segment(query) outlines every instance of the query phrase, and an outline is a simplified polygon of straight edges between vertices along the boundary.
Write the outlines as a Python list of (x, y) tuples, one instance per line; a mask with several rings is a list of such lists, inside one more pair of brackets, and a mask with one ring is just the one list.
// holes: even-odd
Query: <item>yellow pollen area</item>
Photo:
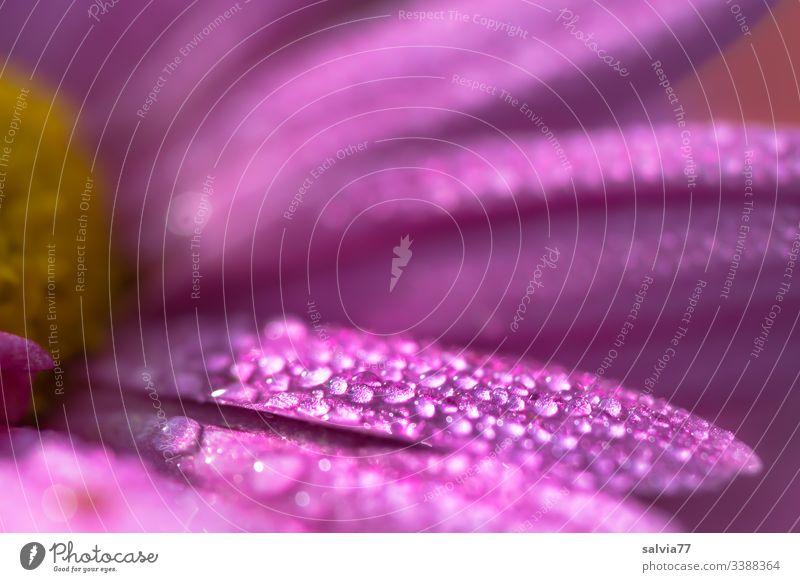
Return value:
[(81, 151), (74, 117), (52, 94), (35, 83), (6, 72), (0, 79), (0, 330), (26, 337), (40, 343), (59, 364), (83, 350), (96, 345), (108, 323), (108, 227), (102, 202), (100, 180), (91, 170), (88, 152)]

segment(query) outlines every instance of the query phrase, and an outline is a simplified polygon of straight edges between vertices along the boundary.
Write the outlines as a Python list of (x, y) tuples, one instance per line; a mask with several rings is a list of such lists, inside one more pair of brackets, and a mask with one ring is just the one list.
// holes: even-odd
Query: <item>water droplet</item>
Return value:
[(410, 363), (410, 368), (419, 374), (426, 374), (432, 370), (436, 368), (431, 362), (423, 360), (416, 360)]
[(281, 392), (289, 389), (290, 379), (290, 375), (280, 372), (266, 378), (263, 383), (266, 388), (271, 392)]
[(508, 422), (503, 425), (503, 432), (510, 436), (514, 438), (519, 438), (525, 434), (525, 427), (519, 423), (513, 422)]
[(570, 415), (579, 417), (591, 414), (592, 409), (588, 398), (578, 397), (569, 402), (567, 406), (567, 411)]
[(468, 420), (464, 419), (460, 419), (447, 428), (453, 433), (459, 435), (469, 435), (472, 431), (472, 424)]
[(536, 400), (533, 405), (534, 412), (540, 416), (547, 417), (551, 417), (558, 413), (558, 404), (551, 398), (545, 396)]
[(340, 376), (336, 376), (331, 378), (328, 385), (328, 392), (333, 395), (339, 395), (343, 394), (347, 391), (348, 385), (346, 379)]
[(222, 389), (213, 391), (212, 396), (222, 401), (241, 404), (250, 404), (256, 402), (259, 398), (259, 390), (254, 386), (246, 384), (231, 384)]
[(457, 371), (461, 371), (465, 370), (468, 366), (466, 359), (462, 356), (451, 357), (447, 356), (448, 364), (453, 370)]
[(551, 384), (551, 389), (558, 391), (568, 391), (572, 389), (572, 385), (566, 378), (562, 377), (560, 378), (555, 378)]
[(486, 401), (491, 400), (492, 396), (491, 391), (486, 388), (481, 388), (475, 391), (475, 397), (481, 400)]
[(505, 405), (509, 400), (508, 393), (503, 389), (499, 388), (492, 391), (492, 399), (495, 404), (501, 405)]
[(622, 410), (622, 406), (620, 402), (616, 399), (612, 397), (608, 397), (601, 400), (599, 404), (600, 409), (602, 410), (607, 414), (615, 418), (619, 416)]
[(248, 382), (252, 376), (257, 366), (251, 362), (241, 362), (231, 366), (230, 372), (232, 376), (242, 383)]
[(332, 371), (326, 367), (319, 367), (317, 368), (304, 370), (295, 380), (298, 386), (302, 388), (308, 388), (318, 386), (328, 381), (332, 374)]
[(330, 410), (330, 405), (322, 399), (311, 398), (301, 404), (298, 410), (311, 416), (321, 416), (327, 414)]
[(285, 320), (275, 320), (267, 324), (264, 329), (264, 335), (271, 340), (278, 340), (284, 338), (294, 340), (299, 340), (305, 337), (307, 333), (307, 327), (301, 322), (292, 318)]
[(281, 357), (277, 355), (265, 355), (258, 360), (259, 369), (266, 375), (273, 375), (283, 370), (285, 365), (285, 360)]
[(395, 383), (388, 387), (383, 397), (386, 402), (391, 403), (402, 403), (414, 398), (415, 394), (414, 390), (410, 385), (401, 383)]
[(396, 346), (398, 351), (403, 354), (407, 355), (411, 355), (419, 350), (419, 345), (415, 341), (408, 339), (403, 339), (401, 340), (397, 340)]
[(386, 363), (386, 368), (392, 370), (400, 371), (406, 368), (407, 365), (405, 359), (398, 357), (388, 359)]
[(169, 419), (157, 432), (155, 436), (155, 445), (158, 450), (162, 452), (173, 456), (184, 454), (198, 450), (199, 448), (202, 429), (198, 422), (193, 419), (182, 416), (177, 416)]
[(609, 434), (612, 438), (619, 438), (623, 437), (626, 433), (626, 429), (624, 424), (619, 423), (615, 423), (610, 425), (608, 430)]
[(478, 384), (478, 380), (471, 376), (462, 376), (464, 377), (459, 377), (454, 380), (455, 385), (462, 390), (466, 391), (471, 390)]
[(357, 384), (353, 386), (350, 392), (350, 396), (353, 401), (359, 403), (367, 403), (371, 401), (373, 397), (374, 393), (372, 389), (368, 386), (364, 384)]
[(447, 378), (444, 374), (434, 374), (423, 379), (420, 384), (428, 388), (438, 388), (444, 384)]
[(557, 440), (556, 446), (566, 451), (574, 449), (577, 445), (577, 439), (575, 436), (567, 434), (568, 435), (560, 435)]
[(552, 434), (545, 430), (544, 428), (538, 427), (533, 430), (533, 438), (540, 443), (546, 443), (550, 442), (552, 438)]
[(372, 372), (367, 371), (363, 371), (355, 374), (352, 378), (353, 382), (359, 384), (372, 388), (380, 387), (382, 383), (380, 379), (377, 375)]
[(680, 461), (684, 462), (688, 461), (691, 457), (691, 450), (684, 448), (673, 449), (673, 456)]
[(531, 375), (523, 373), (517, 376), (517, 381), (521, 384), (526, 388), (530, 390), (536, 387), (536, 383), (534, 379)]
[(303, 507), (307, 507), (310, 503), (310, 497), (308, 493), (304, 491), (301, 491), (295, 494), (295, 501), (298, 506)]
[(279, 393), (272, 397), (266, 402), (266, 406), (281, 409), (287, 409), (294, 408), (297, 404), (299, 400), (296, 395), (289, 393)]
[(434, 416), (436, 410), (435, 405), (432, 401), (425, 399), (420, 399), (416, 405), (416, 410), (418, 415), (424, 418), (430, 418)]

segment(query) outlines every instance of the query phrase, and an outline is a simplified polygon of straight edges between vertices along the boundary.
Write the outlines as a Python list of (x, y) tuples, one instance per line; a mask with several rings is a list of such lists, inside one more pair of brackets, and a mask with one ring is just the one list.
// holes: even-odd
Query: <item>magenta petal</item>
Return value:
[(33, 342), (15, 335), (0, 331), (0, 365), (7, 371), (21, 371), (33, 374), (52, 368), (53, 361), (45, 349)]
[[(279, 312), (304, 313), (310, 299), (326, 322), (342, 322), (385, 335), (407, 330), (451, 343), (525, 354), (579, 369), (598, 371), (611, 348), (617, 351), (602, 373), (624, 378), (634, 364), (639, 366), (630, 384), (641, 387), (674, 334), (699, 283), (702, 295), (679, 351), (655, 392), (668, 397), (682, 380), (688, 397), (679, 402), (690, 408), (715, 373), (718, 399), (725, 401), (742, 370), (735, 363), (747, 359), (798, 242), (800, 209), (795, 192), (800, 184), (800, 133), (750, 128), (746, 136), (729, 126), (692, 126), (692, 160), (684, 158), (679, 131), (671, 125), (568, 135), (561, 141), (577, 169), (565, 172), (551, 146), (535, 138), (477, 140), (466, 148), (411, 139), (406, 151), (386, 156), (386, 165), (395, 169), (367, 175), (344, 189), (333, 201), (309, 197), (295, 221), (262, 228), (250, 251), (250, 265), (245, 269), (241, 251), (227, 253), (226, 299), (245, 288), (261, 318)], [(414, 238), (414, 255), (396, 288), (389, 289), (392, 248), (408, 233)], [(774, 333), (770, 357), (778, 354), (800, 304), (796, 293), (782, 297), (781, 334)], [(773, 374), (767, 355), (750, 364), (752, 375), (737, 391), (752, 399), (752, 382)], [(636, 301), (639, 308), (626, 344), (616, 340)], [(202, 287), (209, 311), (221, 303), (209, 278)], [(705, 352), (697, 363), (732, 359), (715, 370), (692, 364), (697, 348)], [(176, 303), (188, 296), (189, 260), (183, 261), (184, 277)], [(332, 178), (334, 191), (362, 168), (355, 168)], [(778, 384), (792, 383), (796, 370), (783, 366)], [(280, 282), (264, 264), (278, 261), (282, 258)], [(744, 195), (746, 180), (752, 181), (752, 199)], [(543, 257), (548, 261), (531, 282)], [(695, 171), (691, 189), (686, 171)]]
[[(124, 409), (101, 404), (101, 432), (105, 440), (125, 449), (134, 449), (149, 459), (151, 466), (236, 509), (239, 515), (249, 514), (260, 531), (290, 524), (311, 531), (667, 531), (665, 516), (643, 503), (571, 484), (502, 462), (494, 450), (480, 455), (469, 449), (447, 452), (423, 446), (408, 445), (270, 415), (258, 415), (239, 409), (225, 409), (216, 414), (212, 407), (161, 402), (159, 408), (167, 414), (156, 418), (147, 399), (126, 398)], [(172, 416), (181, 409), (190, 416)]]
[(47, 351), (37, 344), (33, 342), (9, 333), (0, 332), (0, 395), (2, 399), (0, 406), (0, 424), (17, 422), (30, 410), (32, 399), (32, 390), (31, 383), (36, 373), (53, 368), (53, 362)]
[[(337, 448), (327, 446), (312, 429), (296, 435), (273, 434), (266, 438), (262, 432), (242, 432), (223, 428), (205, 427), (198, 451), (181, 456), (177, 462), (180, 471), (194, 481), (232, 498), (243, 497), (292, 517), (307, 520), (309, 530), (370, 531), (506, 531), (524, 529), (535, 531), (584, 531), (596, 528), (607, 531), (625, 531), (635, 528), (646, 531), (663, 530), (665, 520), (655, 512), (646, 513), (634, 500), (624, 501), (610, 495), (559, 484), (550, 479), (530, 479), (527, 472), (505, 466), (492, 456), (478, 457), (466, 452), (446, 455), (430, 451), (415, 451), (372, 446)], [(171, 419), (169, 427), (186, 426), (188, 420), (179, 417)], [(535, 515), (546, 507), (545, 516)]]
[[(480, 138), (464, 137), (450, 141), (421, 136), (404, 136), (376, 146), (372, 156), (359, 156), (360, 164), (337, 164), (325, 174), (325, 188), (330, 196), (306, 196), (290, 221), (281, 216), (279, 222), (293, 232), (299, 223), (319, 223), (317, 236), (341, 235), (342, 228), (365, 210), (375, 231), (398, 220), (415, 223), (430, 218), (412, 205), (388, 205), (389, 201), (422, 198), (461, 218), (481, 218), (485, 212), (513, 217), (516, 208), (527, 218), (529, 214), (571, 209), (576, 200), (615, 203), (636, 200), (640, 205), (684, 202), (692, 193), (698, 202), (739, 202), (747, 156), (750, 151), (750, 177), (764, 198), (777, 187), (791, 192), (800, 182), (800, 131), (755, 126), (745, 130), (732, 124), (687, 123), (685, 133), (673, 124), (632, 125), (588, 131), (560, 130), (551, 139), (539, 132), (516, 131), (505, 134), (488, 129)], [(365, 227), (358, 223), (349, 226), (358, 230)]]
[[(713, 0), (686, 3), (664, 0), (642, 4), (580, 0), (541, 2), (419, 1), (400, 7), (378, 2), (361, 4), (324, 2), (280, 20), (294, 5), (290, 2), (248, 3), (228, 17), (219, 16), (232, 6), (219, 2), (177, 4), (168, 9), (117, 5), (96, 23), (80, 9), (4, 6), (0, 37), (12, 59), (19, 59), (82, 100), (103, 158), (120, 164), (110, 169), (120, 175), (115, 232), (124, 239), (131, 253), (150, 263), (182, 247), (207, 176), (214, 176), (216, 195), (204, 235), (204, 257), (210, 268), (225, 243), (247, 244), (266, 191), (276, 213), (286, 207), (280, 197), (297, 188), (310, 169), (347, 146), (423, 131), (443, 137), (488, 129), (483, 119), (503, 126), (529, 124), (519, 104), (523, 102), (551, 128), (604, 123), (611, 125), (632, 116), (641, 122), (673, 115), (662, 99), (646, 113), (638, 107), (638, 97), (659, 97), (661, 91), (650, 65), (660, 60), (674, 81), (741, 31), (733, 18)], [(769, 6), (761, 0), (739, 0), (751, 23)], [(421, 20), (404, 14), (441, 12), (442, 17)], [(494, 88), (493, 94), (468, 88), (472, 80)], [(505, 91), (518, 103), (510, 106), (500, 92)], [(212, 36), (201, 32), (217, 19)], [(610, 65), (598, 56), (600, 52), (620, 64)]]
[[(236, 513), (235, 509), (213, 499), (204, 499), (190, 488), (147, 470), (137, 458), (130, 456), (118, 456), (108, 450), (61, 434), (23, 429), (13, 429), (8, 433), (0, 433), (0, 480), (3, 484), (3, 493), (0, 497), (0, 532), (53, 532), (76, 531), (103, 532), (235, 530), (253, 523), (248, 515)], [(258, 523), (263, 527), (280, 527), (261, 515)], [(281, 522), (285, 527), (292, 524)]]
[[(155, 335), (146, 337), (149, 381), (163, 390), (190, 400), (232, 405), (407, 443), (484, 455), (499, 447), (498, 458), (515, 465), (532, 467), (538, 475), (557, 477), (559, 481), (599, 490), (673, 493), (704, 488), (715, 488), (738, 475), (758, 472), (759, 460), (734, 435), (659, 399), (641, 395), (612, 382), (577, 373), (571, 375), (556, 367), (445, 349), (402, 338), (385, 340), (355, 331), (307, 327), (298, 321), (270, 322), (259, 336), (229, 323), (191, 320), (170, 325), (170, 343), (167, 347)], [(134, 352), (122, 350), (126, 359), (120, 364), (125, 388), (140, 390)]]
[[(733, 313), (750, 302), (745, 285), (782, 272), (800, 214), (794, 190), (800, 183), (799, 132), (749, 128), (747, 134), (730, 126), (692, 125), (691, 159), (685, 157), (680, 130), (671, 125), (558, 135), (573, 168), (566, 171), (552, 145), (543, 138), (520, 134), (444, 143), (424, 138), (369, 146), (373, 149), (337, 163), (293, 206), (296, 187), (270, 193), (258, 217), (251, 214), (228, 233), (248, 240), (239, 244), (230, 239), (224, 253), (225, 271), (222, 282), (214, 254), (217, 250), (202, 233), (198, 250), (188, 243), (170, 249), (163, 271), (167, 296), (178, 309), (199, 306), (212, 310), (223, 306), (222, 285), (227, 299), (249, 294), (259, 316), (303, 311), (310, 294), (326, 318), (387, 334), (413, 328), (415, 334), (440, 335), (455, 343), (479, 342), (494, 347), (507, 333), (534, 266), (547, 246), (561, 252), (558, 268), (547, 270), (545, 283), (520, 327), (525, 333), (512, 334), (505, 348), (523, 351), (536, 335), (546, 346), (559, 345), (567, 328), (591, 337), (603, 322), (616, 322), (648, 274), (657, 279), (648, 306), (661, 305), (668, 294), (676, 298), (667, 310), (683, 310), (682, 298), (702, 276), (715, 295), (726, 279), (739, 234), (746, 151), (752, 152), (750, 164), (757, 197), (737, 285), (725, 308)], [(416, 237), (414, 262), (404, 271), (404, 283), (390, 290), (387, 272), (393, 248), (406, 233)], [(774, 293), (769, 289), (754, 298), (768, 300)], [(162, 280), (148, 290), (160, 296)], [(570, 314), (570, 320), (552, 317), (555, 312)], [(295, 208), (291, 220), (279, 214)], [(274, 272), (281, 265), (280, 288)], [(203, 258), (198, 268), (193, 252)]]

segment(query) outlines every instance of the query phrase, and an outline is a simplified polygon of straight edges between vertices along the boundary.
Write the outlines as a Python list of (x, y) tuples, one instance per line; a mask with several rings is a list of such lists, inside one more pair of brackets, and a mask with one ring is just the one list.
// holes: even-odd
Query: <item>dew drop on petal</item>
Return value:
[(259, 398), (259, 391), (254, 385), (248, 384), (232, 384), (220, 389), (212, 392), (212, 396), (223, 401), (242, 404), (248, 404), (256, 402)]
[(266, 375), (272, 375), (282, 371), (284, 369), (285, 363), (284, 359), (277, 355), (265, 355), (258, 360), (258, 365), (261, 371)]
[(620, 423), (615, 423), (610, 425), (608, 430), (609, 434), (613, 438), (621, 438), (626, 434), (626, 430), (624, 425)]
[(591, 414), (592, 408), (589, 399), (582, 397), (578, 397), (571, 400), (567, 406), (567, 411), (570, 415), (578, 417), (587, 416)]
[(375, 388), (380, 387), (382, 383), (381, 380), (375, 373), (367, 371), (363, 371), (355, 374), (352, 379), (354, 383), (360, 384), (371, 388)]
[(615, 418), (619, 416), (622, 410), (622, 406), (620, 402), (616, 399), (612, 397), (608, 397), (601, 400), (599, 404), (600, 409), (607, 414)]
[(240, 382), (248, 382), (252, 376), (256, 369), (256, 365), (251, 362), (241, 362), (231, 366), (231, 375)]
[(434, 416), (436, 410), (435, 405), (432, 401), (425, 399), (420, 399), (416, 404), (416, 410), (418, 415), (424, 418), (430, 418)]
[(280, 409), (289, 409), (295, 407), (299, 400), (296, 395), (289, 393), (279, 393), (269, 399), (266, 404), (268, 407), (272, 407)]
[(199, 448), (200, 437), (202, 430), (198, 422), (193, 419), (182, 416), (177, 416), (169, 419), (156, 433), (154, 438), (156, 449), (171, 455), (180, 455), (195, 451)]
[(533, 405), (533, 410), (537, 415), (545, 417), (551, 417), (558, 413), (558, 405), (553, 399), (546, 396), (543, 396), (536, 400)]
[(322, 416), (326, 414), (330, 411), (330, 404), (321, 399), (312, 398), (302, 403), (298, 408), (298, 411), (311, 416)]
[(333, 395), (339, 395), (343, 394), (347, 391), (348, 385), (346, 379), (340, 376), (336, 376), (331, 378), (328, 384), (328, 392)]
[(373, 397), (374, 393), (372, 389), (368, 386), (364, 384), (357, 384), (351, 388), (350, 395), (351, 398), (354, 402), (363, 404), (371, 401)]
[(420, 384), (425, 387), (430, 388), (437, 388), (443, 385), (447, 379), (444, 374), (433, 374), (421, 380)]
[(486, 388), (481, 388), (475, 391), (475, 397), (481, 400), (486, 401), (490, 401), (492, 397), (492, 394), (490, 390)]
[(386, 402), (391, 403), (402, 403), (414, 398), (415, 394), (414, 389), (410, 385), (401, 383), (395, 383), (389, 386), (383, 397)]
[(448, 430), (453, 433), (461, 436), (470, 434), (472, 431), (472, 425), (467, 419), (461, 419), (451, 424)]
[(502, 405), (506, 404), (509, 399), (508, 393), (502, 388), (497, 388), (492, 393), (492, 401), (497, 404)]
[(305, 370), (298, 376), (296, 378), (297, 385), (302, 388), (309, 388), (321, 385), (328, 381), (332, 374), (332, 371), (326, 367), (320, 367), (316, 368)]

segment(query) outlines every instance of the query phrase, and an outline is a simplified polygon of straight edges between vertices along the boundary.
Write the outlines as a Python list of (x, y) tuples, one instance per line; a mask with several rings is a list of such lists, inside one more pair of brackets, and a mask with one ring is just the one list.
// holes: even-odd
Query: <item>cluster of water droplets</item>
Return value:
[(560, 369), (494, 357), (487, 359), (476, 353), (449, 351), (404, 338), (385, 339), (350, 330), (329, 330), (323, 340), (299, 320), (279, 320), (268, 323), (259, 334), (232, 331), (210, 335), (227, 340), (216, 345), (195, 341), (178, 343), (185, 352), (172, 356), (195, 363), (195, 371), (186, 366), (175, 390), (183, 397), (253, 409), (326, 426), (446, 450), (468, 450), (477, 455), (494, 455), (504, 461), (592, 488), (669, 492), (716, 486), (742, 472), (755, 472), (760, 465), (754, 454), (732, 434), (663, 401), (584, 374), (569, 374)]
[(183, 416), (173, 416), (160, 426), (149, 414), (129, 414), (125, 421), (139, 433), (136, 440), (160, 460), (164, 452), (169, 456), (168, 466), (201, 490), (212, 493), (217, 501), (234, 504), (238, 512), (268, 523), (279, 517), (283, 528), (298, 531), (539, 531), (656, 531), (669, 528), (663, 515), (632, 500), (621, 502), (616, 496), (567, 486), (557, 479), (500, 463), (490, 456), (476, 455), (473, 450), (447, 451), (395, 442), (389, 439), (366, 439), (359, 433), (328, 428), (269, 415), (262, 426), (226, 415), (224, 426)]

